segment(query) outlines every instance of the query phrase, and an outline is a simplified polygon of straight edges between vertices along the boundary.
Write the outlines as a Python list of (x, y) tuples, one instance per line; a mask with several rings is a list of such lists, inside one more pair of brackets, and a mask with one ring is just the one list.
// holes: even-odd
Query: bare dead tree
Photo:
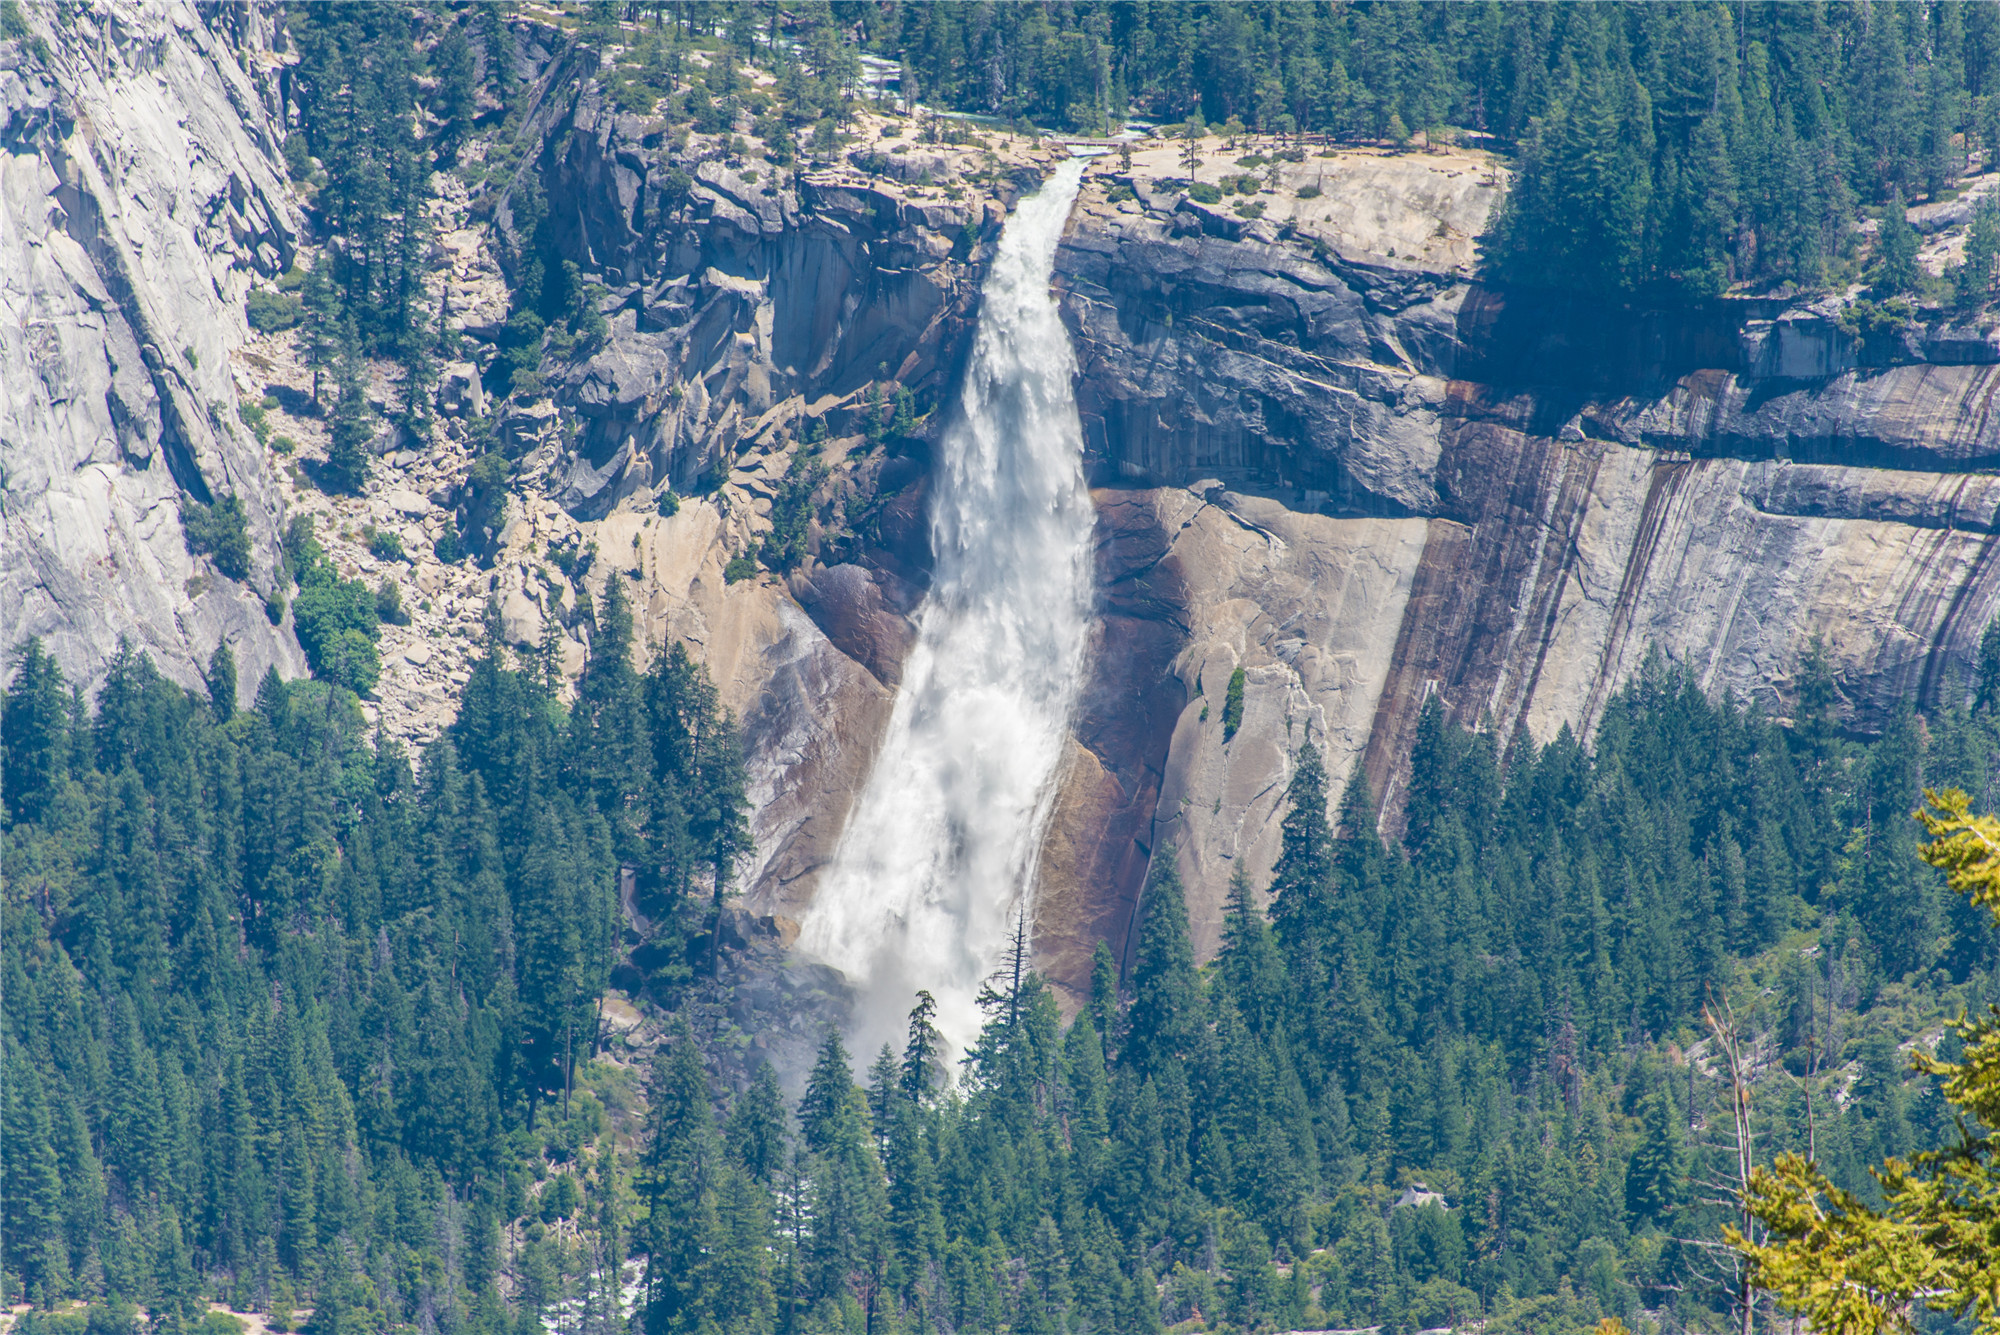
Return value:
[[(1750, 1073), (1754, 1044), (1747, 1048), (1735, 1014), (1726, 997), (1703, 1007), (1703, 1018), (1725, 1067), (1731, 1110), (1730, 1128), (1733, 1133), (1733, 1180), (1722, 1185), (1729, 1194), (1717, 1203), (1733, 1204), (1738, 1212), (1738, 1227), (1743, 1236), (1755, 1239), (1757, 1223), (1749, 1207), (1748, 1189), (1754, 1165), (1754, 1148)], [(1753, 1335), (1756, 1295), (1749, 1268), (1733, 1249), (1729, 1249), (1733, 1302), (1738, 1335)]]

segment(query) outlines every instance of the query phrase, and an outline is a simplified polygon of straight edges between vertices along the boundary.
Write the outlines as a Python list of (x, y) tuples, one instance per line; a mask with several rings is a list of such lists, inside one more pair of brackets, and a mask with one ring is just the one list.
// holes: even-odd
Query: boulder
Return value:
[(502, 637), (508, 644), (524, 647), (532, 647), (538, 644), (542, 635), (543, 617), (541, 608), (519, 588), (508, 590), (501, 604), (500, 614)]

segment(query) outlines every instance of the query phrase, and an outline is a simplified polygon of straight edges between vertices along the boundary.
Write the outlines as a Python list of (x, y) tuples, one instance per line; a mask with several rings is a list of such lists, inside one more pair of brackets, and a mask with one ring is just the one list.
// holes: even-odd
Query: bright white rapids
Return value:
[(975, 1036), (981, 1019), (974, 1000), (982, 980), (997, 969), (1018, 913), (1027, 912), (1082, 669), (1091, 611), (1091, 539), (1094, 516), (1081, 466), (1082, 438), (1073, 392), (1075, 360), (1050, 287), (1055, 250), (1082, 176), (1081, 160), (1064, 164), (1007, 222), (988, 278), (960, 402), (940, 442), (931, 518), (934, 573), (882, 746), (802, 928), (801, 948), (843, 972), (860, 993), (854, 1037), (868, 1045), (897, 1036), (918, 987), (936, 996), (939, 1029), (961, 1048)]

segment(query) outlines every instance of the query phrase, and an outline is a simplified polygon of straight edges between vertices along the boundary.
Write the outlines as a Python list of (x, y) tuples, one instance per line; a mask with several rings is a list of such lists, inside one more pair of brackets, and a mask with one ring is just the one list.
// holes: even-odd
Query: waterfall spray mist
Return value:
[(982, 294), (982, 308), (960, 402), (940, 442), (931, 519), (934, 574), (880, 752), (802, 929), (801, 948), (843, 971), (859, 990), (858, 1036), (871, 1042), (895, 1033), (917, 987), (935, 994), (940, 1029), (961, 1047), (978, 1032), (978, 984), (997, 967), (1018, 913), (1027, 911), (1083, 662), (1091, 602), (1090, 543), (1094, 517), (1081, 467), (1081, 434), (1073, 395), (1074, 359), (1049, 286), (1055, 250), (1081, 178), (1083, 162), (1071, 161), (1019, 207), (1006, 226)]

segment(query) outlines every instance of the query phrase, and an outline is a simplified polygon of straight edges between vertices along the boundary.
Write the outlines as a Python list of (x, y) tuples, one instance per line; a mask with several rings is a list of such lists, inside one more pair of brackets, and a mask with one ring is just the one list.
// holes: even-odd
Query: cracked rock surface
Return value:
[[(0, 45), (0, 414), (0, 474), (0, 636), (10, 648), (38, 634), (72, 681), (93, 692), (122, 636), (148, 651), (165, 674), (192, 687), (217, 644), (232, 644), (246, 701), (267, 667), (295, 677), (305, 668), (294, 640), (265, 617), (262, 597), (273, 585), (281, 507), (255, 441), (238, 420), (228, 354), (247, 337), (242, 298), (256, 276), (271, 276), (291, 262), (300, 226), (276, 160), (279, 139), (251, 73), (268, 55), (268, 32), (251, 19), (230, 35), (211, 30), (190, 8), (144, 0), (113, 0), (91, 7), (22, 6), (47, 60), (17, 41)], [(245, 503), (253, 549), (248, 581), (232, 581), (186, 550), (179, 514), (183, 495), (205, 502), (232, 492)]]

